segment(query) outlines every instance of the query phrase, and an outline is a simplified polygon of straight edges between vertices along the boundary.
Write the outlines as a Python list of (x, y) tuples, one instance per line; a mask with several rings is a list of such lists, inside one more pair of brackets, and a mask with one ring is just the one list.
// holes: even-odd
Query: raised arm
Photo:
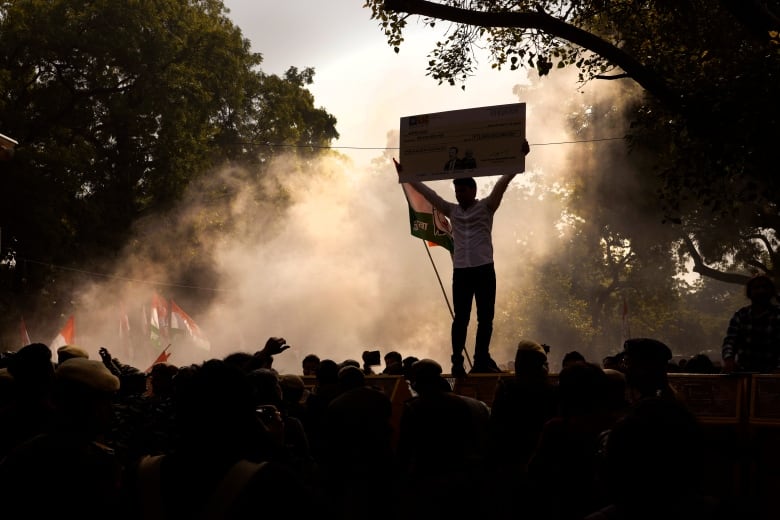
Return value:
[(423, 183), (419, 181), (412, 181), (408, 183), (416, 190), (437, 209), (446, 216), (449, 217), (451, 209), (451, 203), (445, 200), (433, 190)]
[(509, 184), (514, 178), (516, 174), (507, 174), (500, 177), (500, 178), (496, 183), (491, 192), (485, 199), (488, 206), (495, 212), (498, 208), (505, 192)]
[[(417, 191), (430, 203), (443, 214), (448, 217), (450, 216), (451, 208), (452, 204), (441, 197), (436, 192), (420, 181), (411, 181), (405, 184), (412, 186)], [(393, 160), (397, 173), (400, 175), (402, 168), (401, 164), (394, 159)]]
[[(498, 208), (505, 192), (509, 184), (514, 178), (516, 174), (506, 174), (499, 179), (491, 192), (486, 199), (486, 201), (491, 210), (495, 212)], [(522, 147), (523, 154), (527, 156), (530, 151), (530, 146), (527, 140), (524, 140)]]

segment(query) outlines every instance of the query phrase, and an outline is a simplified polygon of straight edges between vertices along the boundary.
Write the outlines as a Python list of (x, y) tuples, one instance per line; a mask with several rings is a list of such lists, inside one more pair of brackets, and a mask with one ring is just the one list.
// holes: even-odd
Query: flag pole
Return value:
[[(437, 268), (434, 262), (431, 254), (430, 249), (425, 240), (421, 240), (424, 247), (428, 256), (435, 273), (440, 286), (441, 290), (449, 311), (452, 319), (454, 319), (454, 312), (448, 298), (440, 276)], [(473, 365), (469, 355), (467, 349), (464, 348), (463, 352), (468, 363), (471, 368)]]

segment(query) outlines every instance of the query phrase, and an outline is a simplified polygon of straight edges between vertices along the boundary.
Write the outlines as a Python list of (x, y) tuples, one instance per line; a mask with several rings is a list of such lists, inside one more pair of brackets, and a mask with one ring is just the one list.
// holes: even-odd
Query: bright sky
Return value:
[[(290, 66), (315, 68), (315, 82), (310, 88), (315, 97), (315, 103), (335, 116), (341, 137), (334, 145), (343, 147), (378, 148), (386, 146), (387, 131), (398, 129), (400, 118), (409, 115), (518, 102), (517, 96), (512, 94), (512, 86), (525, 81), (523, 72), (493, 71), (485, 61), (481, 64), (479, 76), (469, 81), (465, 92), (459, 86), (440, 85), (425, 74), (427, 56), (440, 32), (436, 32), (411, 19), (400, 53), (396, 54), (388, 44), (376, 21), (370, 19), (370, 10), (362, 7), (364, 0), (288, 0), (284, 2), (265, 0), (225, 0), (229, 15), (251, 42), (253, 50), (265, 56), (262, 68), (267, 73), (282, 74)], [(358, 162), (367, 161), (379, 154), (376, 150), (358, 152), (346, 150)]]

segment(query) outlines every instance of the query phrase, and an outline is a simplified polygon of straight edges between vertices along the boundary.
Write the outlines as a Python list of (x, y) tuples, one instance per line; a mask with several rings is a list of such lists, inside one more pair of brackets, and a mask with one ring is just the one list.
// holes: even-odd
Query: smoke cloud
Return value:
[[(310, 352), (339, 361), (349, 358), (360, 360), (363, 350), (398, 351), (405, 357), (434, 358), (449, 370), (451, 314), (448, 305), (452, 268), (448, 252), (440, 247), (429, 248), (409, 234), (408, 208), (390, 159), (398, 145), (397, 124), (388, 120), (388, 150), (378, 154), (370, 167), (359, 167), (336, 151), (307, 165), (292, 157), (276, 158), (264, 174), (236, 168), (225, 168), (192, 188), (179, 207), (164, 216), (144, 218), (111, 277), (91, 279), (75, 292), (78, 344), (95, 355), (99, 346), (106, 346), (121, 359), (145, 370), (154, 354), (141, 348), (125, 351), (118, 343), (118, 309), (122, 303), (129, 316), (136, 344), (145, 325), (153, 292), (174, 300), (192, 317), (211, 341), (211, 352), (172, 344), (170, 362), (182, 365), (239, 351), (254, 352), (271, 336), (284, 336), (291, 348), (276, 358), (273, 366), (281, 372), (300, 373), (301, 359)], [(555, 144), (573, 141), (572, 120), (585, 107), (631, 93), (619, 92), (614, 83), (595, 83), (579, 91), (573, 73), (560, 72), (551, 78), (535, 79), (532, 84), (514, 86), (518, 101), (527, 103), (527, 135), (532, 148), (527, 160), (527, 172), (514, 179), (494, 220), (494, 244), (498, 284), (496, 328), (491, 350), (500, 365), (513, 359), (515, 345), (521, 337), (549, 343), (536, 322), (545, 305), (529, 296), (528, 286), (538, 282), (536, 268), (550, 256), (565, 254), (566, 208), (560, 200), (547, 199), (534, 185), (562, 186), (574, 176), (598, 177), (604, 174), (602, 157), (624, 154), (624, 142)], [(588, 136), (621, 137), (626, 130), (612, 122), (607, 130), (593, 129)], [(447, 199), (455, 200), (450, 181), (437, 181), (430, 186)], [(496, 179), (478, 178), (480, 197), (486, 194)], [(472, 314), (467, 348), (472, 355), (476, 318)], [(576, 348), (578, 338), (554, 338)], [(266, 201), (285, 196), (286, 206)], [(562, 352), (553, 352), (551, 367), (556, 363)], [(609, 352), (589, 352), (597, 360)]]

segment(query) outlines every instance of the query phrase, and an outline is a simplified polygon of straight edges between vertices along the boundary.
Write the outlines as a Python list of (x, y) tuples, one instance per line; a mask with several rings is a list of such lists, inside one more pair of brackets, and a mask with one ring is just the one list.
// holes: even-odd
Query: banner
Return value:
[(404, 171), (399, 178), (399, 182), (420, 181), (519, 173), (525, 171), (525, 157), (523, 146), (525, 141), (526, 111), (525, 102), (402, 117), (400, 121), (400, 148), (399, 159)]

